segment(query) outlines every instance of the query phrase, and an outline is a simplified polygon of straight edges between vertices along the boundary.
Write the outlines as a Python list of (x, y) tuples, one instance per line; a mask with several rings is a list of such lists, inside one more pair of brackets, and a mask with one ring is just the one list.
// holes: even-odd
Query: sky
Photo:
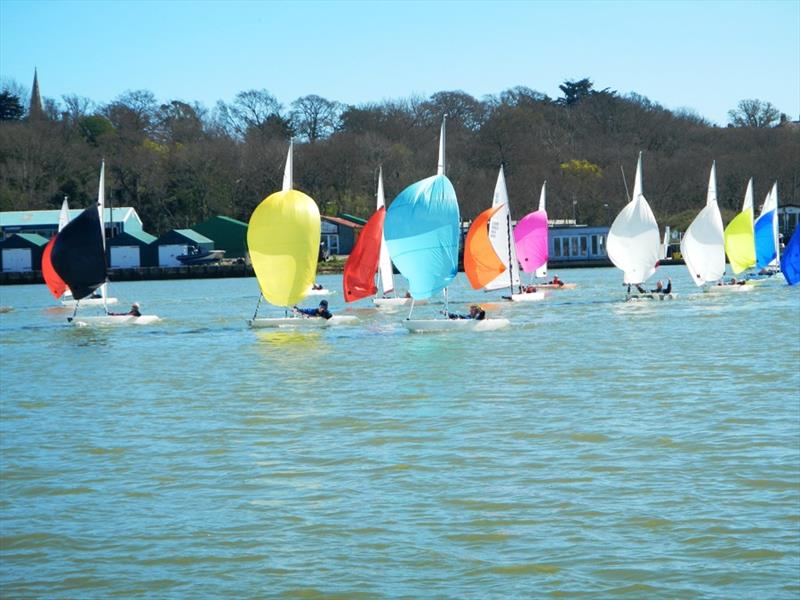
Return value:
[(800, 0), (742, 1), (509, 1), (345, 2), (138, 1), (0, 0), (0, 81), (30, 87), (36, 67), (42, 96), (58, 99), (71, 93), (105, 104), (129, 90), (147, 89), (161, 101), (197, 101), (210, 109), (220, 100), (231, 102), (239, 91), (265, 88), (285, 106), (309, 93), (352, 105), (460, 90), (479, 98), (522, 85), (556, 98), (561, 82), (589, 77), (598, 89), (610, 88), (621, 93), (636, 92), (670, 109), (688, 109), (721, 126), (742, 98), (769, 101), (793, 120), (800, 119)]

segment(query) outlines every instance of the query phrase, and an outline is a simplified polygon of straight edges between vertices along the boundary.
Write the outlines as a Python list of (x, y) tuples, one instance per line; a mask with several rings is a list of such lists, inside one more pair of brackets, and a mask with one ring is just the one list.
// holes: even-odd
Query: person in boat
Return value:
[(659, 280), (656, 285), (656, 288), (651, 290), (651, 293), (656, 293), (664, 295), (670, 294), (672, 290), (672, 285), (671, 278), (668, 278), (668, 283), (666, 287), (663, 286), (663, 281)]
[(134, 302), (131, 306), (131, 309), (126, 313), (113, 313), (109, 312), (108, 314), (112, 316), (129, 316), (140, 317), (141, 315), (140, 310), (140, 306), (138, 302)]
[(318, 283), (314, 283), (313, 285), (312, 283), (312, 290), (322, 290), (323, 288), (323, 286), (322, 285)]
[(557, 285), (558, 287), (562, 287), (564, 286), (564, 282), (559, 278), (557, 274), (554, 274), (553, 279), (548, 283), (552, 285)]
[(293, 310), (298, 313), (310, 317), (317, 317), (326, 319), (330, 319), (333, 315), (328, 309), (328, 301), (323, 299), (317, 308), (298, 308), (297, 306), (293, 306)]
[[(636, 289), (639, 294), (648, 294), (647, 290), (642, 287), (641, 284), (635, 284)], [(628, 287), (628, 293), (629, 295), (631, 291), (630, 288), (630, 284)]]
[(470, 309), (468, 314), (452, 313), (445, 312), (449, 319), (465, 319), (484, 320), (486, 315), (485, 310), (481, 306), (477, 305), (472, 305)]

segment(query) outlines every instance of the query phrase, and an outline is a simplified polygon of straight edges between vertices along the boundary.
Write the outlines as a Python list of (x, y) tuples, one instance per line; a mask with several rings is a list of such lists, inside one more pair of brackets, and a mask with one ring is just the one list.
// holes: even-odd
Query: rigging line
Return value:
[(508, 262), (510, 282), (510, 292), (513, 296), (514, 290), (514, 269), (515, 265), (512, 264), (512, 255), (511, 238), (512, 234), (511, 227), (511, 222), (510, 209), (507, 213), (507, 230), (508, 252)]
[(624, 169), (622, 165), (620, 165), (623, 181), (625, 188), (627, 200), (629, 203), (631, 199), (629, 192), (624, 172)]
[(263, 293), (260, 293), (256, 308), (253, 316), (253, 320), (255, 320), (257, 316), (258, 311), (263, 297)]
[(410, 320), (411, 316), (411, 315), (413, 312), (415, 301), (415, 299), (412, 295), (412, 301), (411, 306), (407, 320)]

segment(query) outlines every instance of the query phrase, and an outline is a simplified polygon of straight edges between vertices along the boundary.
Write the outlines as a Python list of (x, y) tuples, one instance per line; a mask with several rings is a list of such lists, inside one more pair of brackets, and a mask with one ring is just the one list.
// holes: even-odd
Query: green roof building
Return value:
[(246, 256), (247, 250), (246, 236), (248, 227), (246, 223), (226, 216), (214, 216), (192, 227), (193, 230), (214, 241), (214, 249), (225, 250), (225, 258), (238, 258)]

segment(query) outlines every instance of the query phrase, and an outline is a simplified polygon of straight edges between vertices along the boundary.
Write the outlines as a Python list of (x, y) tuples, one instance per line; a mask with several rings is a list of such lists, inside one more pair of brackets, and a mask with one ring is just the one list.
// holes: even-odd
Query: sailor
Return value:
[(328, 301), (324, 299), (320, 301), (318, 308), (299, 308), (296, 306), (292, 307), (295, 312), (309, 317), (320, 317), (326, 319), (330, 319), (333, 315), (328, 309)]
[(468, 314), (450, 313), (446, 313), (449, 319), (468, 319), (481, 320), (485, 319), (486, 314), (484, 309), (478, 305), (472, 305)]

